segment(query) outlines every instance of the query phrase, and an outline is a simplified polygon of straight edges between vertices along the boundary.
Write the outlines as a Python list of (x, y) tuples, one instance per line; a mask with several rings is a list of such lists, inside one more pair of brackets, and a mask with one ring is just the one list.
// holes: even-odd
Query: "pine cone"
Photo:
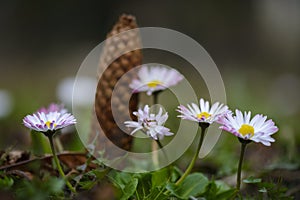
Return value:
[[(105, 150), (105, 153), (115, 157), (115, 152), (111, 152), (112, 145), (116, 145), (120, 148), (126, 150), (130, 150), (132, 143), (132, 137), (121, 130), (124, 128), (123, 122), (135, 117), (131, 113), (137, 109), (138, 100), (136, 94), (131, 95), (132, 91), (128, 86), (134, 77), (134, 73), (127, 73), (128, 71), (142, 63), (141, 45), (138, 31), (134, 31), (123, 33), (120, 37), (108, 38), (110, 37), (131, 29), (137, 28), (135, 17), (125, 14), (120, 17), (118, 22), (116, 23), (111, 32), (107, 35), (107, 39), (101, 56), (98, 72), (99, 83), (98, 83), (95, 101), (95, 113), (93, 117), (91, 139), (95, 137), (96, 133), (99, 133), (96, 143), (96, 149)], [(133, 47), (138, 49), (124, 54), (124, 53)], [(118, 116), (113, 116), (112, 107), (114, 112)]]

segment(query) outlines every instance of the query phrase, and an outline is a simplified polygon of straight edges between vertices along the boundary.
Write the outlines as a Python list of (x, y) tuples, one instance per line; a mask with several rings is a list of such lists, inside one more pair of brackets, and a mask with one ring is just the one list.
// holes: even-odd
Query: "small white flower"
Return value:
[(69, 113), (67, 113), (62, 108), (62, 112), (56, 111), (44, 112), (37, 112), (32, 115), (27, 115), (23, 120), (24, 125), (30, 129), (45, 133), (49, 131), (54, 132), (65, 127), (72, 125), (76, 123), (76, 118), (75, 120), (74, 116)]
[(177, 111), (181, 113), (181, 115), (177, 116), (183, 118), (181, 119), (189, 120), (201, 123), (208, 123), (210, 124), (214, 122), (218, 122), (221, 117), (222, 117), (229, 112), (228, 107), (218, 102), (214, 103), (210, 108), (209, 102), (205, 101), (201, 98), (199, 102), (200, 103), (200, 107), (194, 103), (191, 103), (191, 105), (188, 104), (186, 109), (186, 107), (182, 105), (178, 106), (178, 107)]
[(131, 133), (131, 135), (140, 130), (141, 130), (147, 135), (152, 138), (156, 140), (160, 139), (160, 140), (164, 138), (164, 136), (169, 136), (173, 135), (168, 128), (164, 127), (164, 124), (168, 118), (168, 113), (162, 114), (162, 108), (160, 108), (158, 114), (156, 114), (150, 113), (150, 110), (148, 105), (146, 105), (143, 109), (139, 109), (137, 112), (133, 112), (134, 115), (137, 116), (137, 121), (127, 121), (123, 123), (127, 126), (131, 128), (135, 128)]
[(258, 143), (260, 142), (266, 146), (270, 146), (272, 142), (276, 141), (271, 136), (271, 135), (277, 132), (278, 128), (275, 124), (271, 119), (267, 121), (266, 122), (267, 117), (260, 114), (255, 115), (251, 120), (251, 112), (246, 113), (245, 111), (244, 116), (241, 111), (237, 110), (235, 111), (236, 115), (237, 116), (232, 116), (232, 114), (228, 114), (223, 120), (222, 118), (222, 125), (220, 128), (233, 134), (236, 136), (245, 140), (251, 140)]
[(139, 71), (138, 74), (138, 78), (133, 80), (130, 86), (134, 93), (143, 92), (147, 92), (147, 95), (151, 95), (153, 92), (166, 89), (177, 84), (183, 79), (183, 75), (180, 74), (177, 70), (173, 69), (169, 69), (165, 67), (148, 67), (144, 64)]

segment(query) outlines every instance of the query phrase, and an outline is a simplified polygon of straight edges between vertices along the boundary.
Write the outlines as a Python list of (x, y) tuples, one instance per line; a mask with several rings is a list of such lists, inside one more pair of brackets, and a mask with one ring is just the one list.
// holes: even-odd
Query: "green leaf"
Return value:
[(11, 187), (14, 183), (14, 180), (11, 178), (7, 176), (2, 177), (4, 178), (0, 178), (0, 188), (3, 189), (7, 189)]
[(244, 183), (252, 183), (250, 184), (256, 183), (260, 183), (262, 181), (261, 178), (256, 178), (252, 176), (248, 177), (248, 178), (243, 180)]
[(122, 172), (113, 171), (107, 175), (109, 178), (115, 186), (122, 192), (121, 200), (125, 200), (131, 197), (135, 192), (137, 188), (138, 182), (139, 182), (137, 177), (135, 177), (136, 175), (128, 173)]
[(169, 178), (169, 172), (168, 168), (163, 168), (163, 169), (153, 172), (152, 175), (151, 184), (152, 182), (152, 188), (154, 188), (158, 186), (165, 185)]
[(130, 182), (132, 178), (131, 174), (123, 172), (112, 171), (112, 172), (108, 174), (109, 179), (110, 179), (115, 186), (122, 190), (124, 189), (126, 185)]
[(183, 173), (178, 167), (174, 166), (172, 169), (171, 174), (171, 179), (170, 177), (171, 180), (169, 181), (174, 182), (176, 182)]
[(133, 178), (125, 187), (122, 191), (123, 193), (123, 194), (120, 200), (126, 200), (130, 198), (135, 192), (138, 184), (138, 180), (137, 178)]
[(218, 192), (218, 188), (216, 183), (214, 180), (210, 182), (207, 186), (204, 193), (200, 194), (205, 197), (207, 198), (205, 199), (215, 199)]
[(142, 199), (146, 198), (147, 194), (148, 196), (152, 186), (151, 185), (152, 174), (150, 173), (145, 173), (143, 174), (136, 174), (135, 177), (136, 177), (140, 180), (139, 181), (137, 188), (137, 192), (138, 196)]
[(92, 175), (96, 177), (97, 179), (101, 179), (104, 178), (107, 173), (108, 169), (94, 169), (96, 170), (92, 170), (86, 173), (85, 175)]
[(226, 184), (222, 181), (218, 180), (216, 181), (212, 180), (207, 186), (205, 192), (201, 194), (200, 193), (201, 197), (203, 197), (208, 200), (215, 200), (213, 199), (223, 200), (232, 199), (236, 194), (237, 190), (233, 188), (231, 188)]
[(169, 196), (165, 195), (164, 193), (165, 187), (156, 187), (152, 189), (151, 188), (150, 194), (145, 198), (143, 199), (146, 200), (163, 200), (170, 199)]
[(217, 187), (217, 192), (215, 193), (219, 194), (221, 193), (229, 190), (231, 189), (233, 189), (224, 182), (220, 180), (217, 180), (213, 182), (215, 183)]
[(82, 189), (88, 190), (92, 188), (96, 183), (97, 185), (97, 182), (95, 181), (81, 181), (80, 183), (79, 181), (79, 185), (80, 185)]
[(195, 196), (204, 192), (206, 188), (209, 183), (208, 179), (202, 174), (200, 173), (194, 173), (187, 176), (179, 186), (178, 184), (178, 186), (172, 183), (171, 183), (167, 185), (167, 189), (174, 195), (179, 198), (183, 199), (187, 199), (191, 196)]
[(230, 199), (236, 195), (237, 191), (236, 189), (229, 189), (229, 190), (222, 192), (217, 195), (215, 199), (221, 200), (225, 200)]

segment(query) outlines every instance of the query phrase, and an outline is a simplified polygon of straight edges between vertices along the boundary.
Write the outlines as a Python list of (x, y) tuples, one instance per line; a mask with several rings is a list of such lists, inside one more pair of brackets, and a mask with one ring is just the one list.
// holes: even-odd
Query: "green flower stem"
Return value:
[(239, 162), (238, 166), (237, 177), (236, 189), (239, 191), (240, 191), (241, 179), (242, 163), (243, 163), (244, 155), (247, 143), (245, 142), (241, 142), (241, 150)]
[(76, 191), (72, 186), (71, 184), (67, 179), (61, 166), (54, 147), (53, 139), (53, 135), (49, 135), (46, 137), (48, 137), (50, 144), (51, 149), (55, 163), (61, 177), (65, 180), (66, 184), (70, 190), (74, 193), (76, 193)]
[(152, 142), (152, 160), (155, 167), (159, 167), (158, 152), (157, 154), (158, 149), (158, 145), (155, 141), (154, 139)]
[[(157, 154), (158, 146), (159, 145), (154, 139), (152, 142), (152, 160), (154, 164), (155, 167), (158, 167), (159, 166), (158, 153)], [(153, 95), (153, 105), (156, 105), (158, 102), (158, 96), (161, 91), (156, 91), (152, 93)], [(157, 111), (156, 109), (155, 111)]]
[(157, 143), (159, 147), (162, 151), (167, 162), (168, 162), (168, 157), (164, 149), (163, 150), (163, 145), (161, 143), (159, 139), (157, 139), (156, 142)]
[(153, 95), (153, 105), (158, 104), (158, 96), (161, 91), (156, 91), (152, 93)]
[(184, 173), (181, 177), (175, 184), (176, 185), (180, 185), (184, 179), (188, 176), (194, 166), (195, 163), (198, 157), (202, 144), (204, 139), (205, 133), (206, 130), (209, 125), (208, 124), (204, 125), (201, 125), (200, 123), (201, 129), (201, 131), (200, 140), (198, 144), (198, 146), (193, 158), (188, 167)]

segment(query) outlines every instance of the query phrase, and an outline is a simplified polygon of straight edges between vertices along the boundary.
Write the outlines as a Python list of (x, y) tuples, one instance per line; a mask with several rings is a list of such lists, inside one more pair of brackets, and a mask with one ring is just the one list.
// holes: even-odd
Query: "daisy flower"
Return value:
[(45, 133), (49, 131), (54, 132), (65, 127), (72, 125), (76, 123), (76, 118), (75, 120), (74, 116), (69, 113), (62, 112), (58, 111), (50, 112), (45, 112), (41, 111), (40, 113), (39, 111), (31, 115), (27, 115), (23, 120), (24, 125), (28, 128), (34, 130)]
[(137, 116), (137, 121), (127, 121), (123, 123), (127, 126), (131, 128), (135, 128), (131, 133), (131, 135), (140, 130), (144, 132), (147, 135), (155, 140), (162, 139), (165, 137), (163, 136), (169, 136), (174, 134), (170, 132), (170, 129), (163, 126), (166, 121), (168, 118), (168, 113), (162, 114), (163, 113), (162, 108), (160, 108), (158, 114), (156, 114), (150, 113), (150, 110), (148, 105), (146, 105), (143, 109), (139, 109), (137, 112), (133, 112), (134, 115)]
[(42, 108), (40, 109), (35, 113), (31, 115), (27, 115), (23, 120), (24, 125), (28, 128), (36, 131), (41, 132), (46, 136), (48, 137), (50, 144), (51, 149), (56, 167), (60, 175), (64, 180), (69, 189), (74, 193), (76, 193), (75, 189), (67, 179), (65, 174), (64, 173), (62, 166), (61, 166), (54, 147), (54, 142), (53, 137), (56, 131), (68, 126), (72, 125), (76, 123), (76, 118), (75, 120), (74, 116), (69, 113), (67, 113), (66, 109), (64, 109), (62, 105), (54, 104), (50, 104), (48, 108)]
[(210, 108), (209, 102), (201, 98), (199, 102), (200, 103), (200, 107), (194, 103), (191, 103), (191, 105), (188, 104), (187, 107), (181, 105), (177, 107), (179, 108), (176, 110), (182, 114), (177, 116), (182, 118), (182, 119), (194, 121), (200, 123), (206, 123), (211, 124), (214, 122), (218, 122), (221, 117), (222, 117), (229, 112), (228, 107), (218, 102), (214, 103)]
[(183, 79), (183, 75), (180, 74), (177, 70), (173, 69), (169, 69), (165, 67), (148, 67), (144, 64), (139, 71), (138, 74), (138, 78), (133, 80), (130, 86), (134, 93), (142, 92), (146, 92), (149, 97), (153, 92), (163, 90), (177, 84)]
[(232, 116), (232, 114), (227, 115), (223, 120), (222, 118), (222, 125), (220, 128), (231, 133), (240, 138), (244, 140), (250, 140), (259, 143), (259, 142), (265, 145), (266, 146), (270, 146), (272, 142), (276, 141), (271, 136), (271, 135), (277, 132), (278, 128), (275, 124), (271, 119), (267, 120), (267, 116), (264, 116), (260, 114), (255, 115), (251, 120), (251, 112), (246, 113), (245, 111), (244, 116), (241, 111), (237, 110), (235, 112), (236, 116)]
[(193, 121), (198, 123), (201, 128), (201, 134), (199, 138), (199, 141), (196, 152), (193, 157), (189, 165), (181, 177), (177, 181), (174, 185), (180, 185), (183, 181), (190, 173), (197, 159), (200, 152), (200, 150), (204, 140), (206, 130), (209, 126), (211, 124), (214, 122), (219, 122), (220, 118), (222, 117), (229, 112), (228, 107), (218, 102), (214, 103), (211, 107), (208, 101), (203, 101), (205, 100), (201, 98), (199, 101), (199, 106), (194, 103), (188, 104), (187, 107), (180, 105), (177, 110), (181, 115), (177, 116), (183, 119)]

